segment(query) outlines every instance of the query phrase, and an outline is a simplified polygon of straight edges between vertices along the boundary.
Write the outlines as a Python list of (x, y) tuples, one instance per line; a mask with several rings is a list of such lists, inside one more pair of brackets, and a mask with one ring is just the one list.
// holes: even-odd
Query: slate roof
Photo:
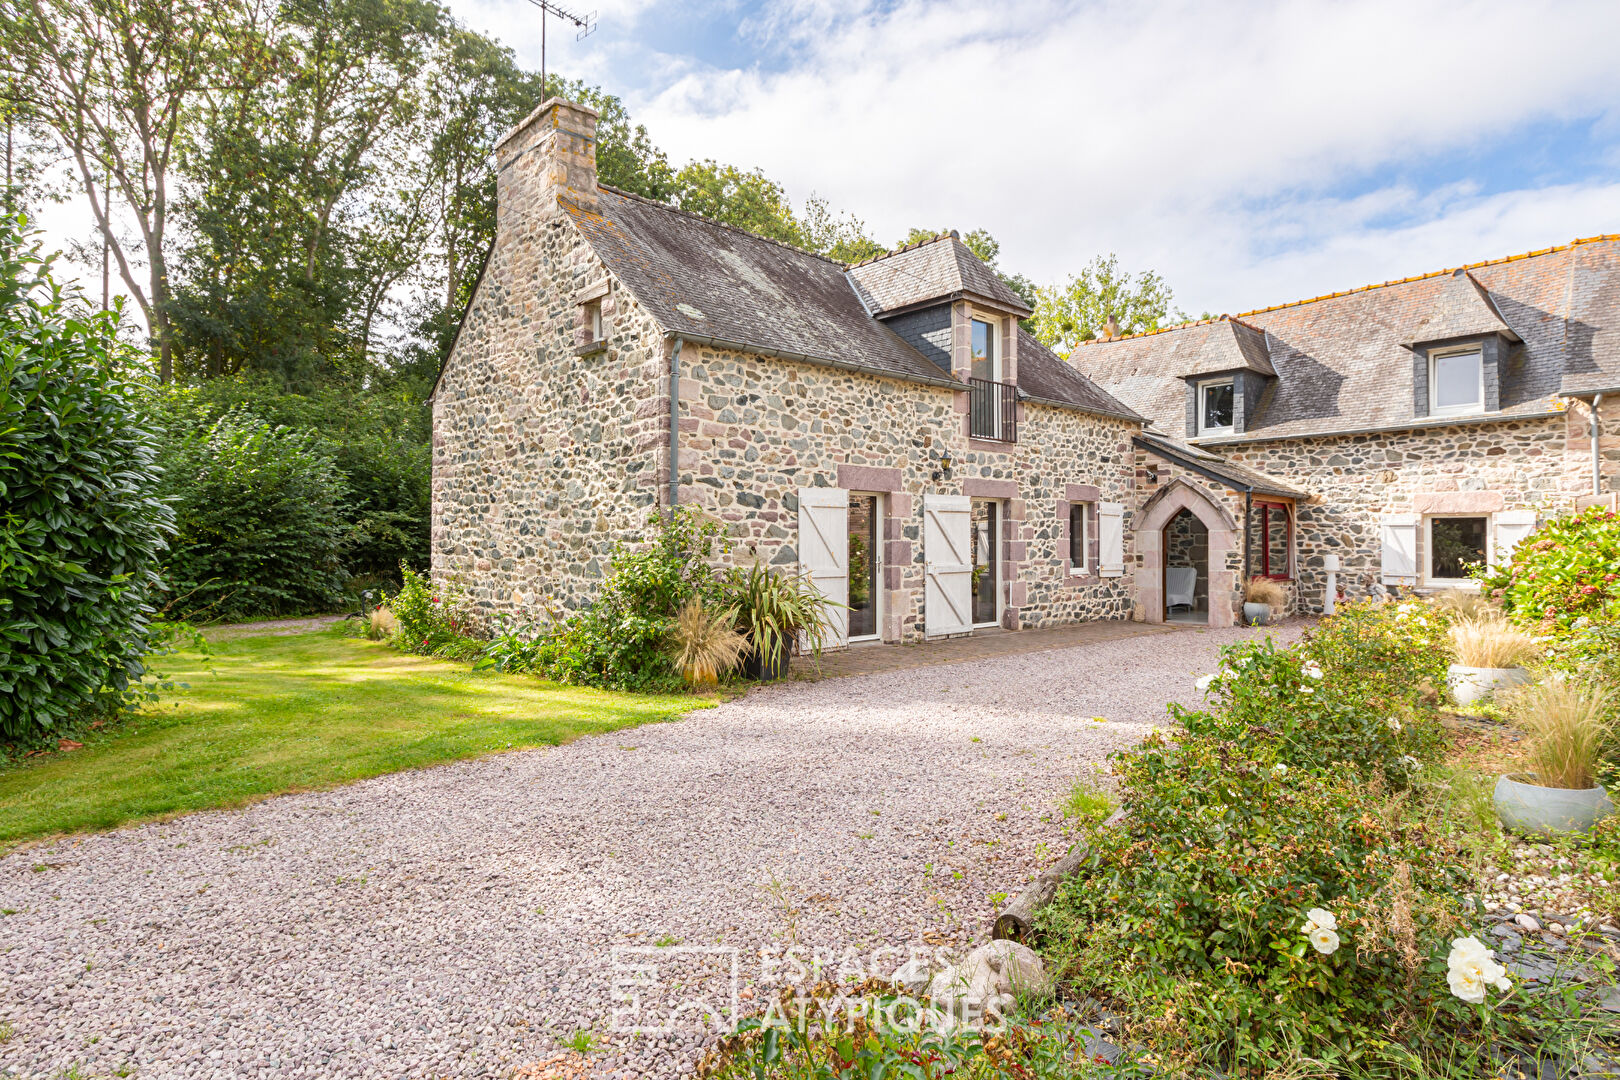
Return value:
[(1443, 284), (1431, 301), (1432, 306), (1417, 317), (1405, 334), (1404, 344), (1411, 345), (1438, 342), (1459, 338), (1500, 334), (1512, 340), (1518, 340), (1518, 335), (1507, 326), (1487, 291), (1471, 273), (1459, 268), (1442, 279)]
[(1235, 463), (1202, 449), (1154, 432), (1145, 432), (1132, 438), (1137, 445), (1158, 455), (1219, 479), (1240, 491), (1247, 490), (1254, 493), (1302, 500), (1310, 498), (1309, 493), (1268, 475)]
[(1620, 235), (1606, 235), (1526, 254), (1453, 269), (1131, 337), (1084, 343), (1069, 360), (1106, 390), (1165, 431), (1185, 432), (1186, 386), (1178, 376), (1194, 364), (1214, 327), (1238, 321), (1264, 333), (1265, 355), (1275, 371), (1244, 434), (1202, 441), (1216, 443), (1458, 422), (1459, 418), (1432, 420), (1414, 417), (1413, 334), (1448, 333), (1463, 327), (1466, 334), (1497, 332), (1497, 323), (1512, 332), (1501, 387), (1501, 409), (1487, 418), (1506, 419), (1550, 412), (1557, 396), (1620, 389)]
[(955, 234), (947, 233), (849, 267), (849, 276), (870, 312), (880, 316), (919, 305), (966, 297), (988, 302), (988, 306), (1027, 317), (1031, 309), (998, 275), (972, 253)]
[[(853, 283), (854, 268), (612, 188), (602, 187), (596, 213), (563, 204), (595, 252), (666, 332), (742, 350), (777, 354), (910, 380), (965, 389), (870, 312)], [(1021, 390), (1047, 404), (1140, 421), (1138, 416), (1021, 331), (1019, 352)], [(916, 277), (909, 296), (929, 290), (936, 303), (967, 285), (993, 293), (992, 280), (1005, 297), (970, 295), (997, 301), (997, 307), (1029, 311), (1004, 283), (957, 240), (948, 236), (903, 250), (902, 255), (931, 252), (932, 262), (911, 262), (907, 275), (932, 268), (941, 275), (931, 283)], [(914, 279), (885, 271), (880, 280)]]
[(1143, 418), (1117, 399), (1107, 393), (1038, 341), (1032, 334), (1020, 328), (1017, 348), (1018, 384), (1021, 395), (1036, 402), (1078, 406), (1086, 411), (1140, 422)]
[(600, 258), (667, 332), (804, 356), (918, 381), (957, 384), (887, 327), (869, 316), (847, 280), (844, 265), (605, 186), (599, 193), (599, 212), (591, 213), (565, 203), (572, 218)]

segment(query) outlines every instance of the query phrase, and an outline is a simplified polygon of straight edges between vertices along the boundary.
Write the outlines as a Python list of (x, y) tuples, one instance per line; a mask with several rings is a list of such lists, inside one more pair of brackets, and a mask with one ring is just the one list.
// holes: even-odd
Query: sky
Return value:
[[(798, 205), (813, 193), (861, 219), (878, 240), (894, 243), (912, 227), (987, 229), (1002, 243), (1001, 267), (1044, 284), (1063, 281), (1098, 254), (1116, 253), (1123, 268), (1160, 272), (1186, 313), (1232, 313), (1620, 230), (1620, 74), (1609, 46), (1620, 37), (1620, 2), (1308, 0), (1244, 3), (1120, 0), (1087, 3), (845, 0), (568, 0), (598, 6), (597, 31), (584, 39), (552, 19), (547, 66), (617, 93), (676, 165), (702, 157), (760, 169), (783, 184)], [(539, 67), (539, 12), (526, 0), (445, 0), (463, 22), (512, 46), (524, 66)]]

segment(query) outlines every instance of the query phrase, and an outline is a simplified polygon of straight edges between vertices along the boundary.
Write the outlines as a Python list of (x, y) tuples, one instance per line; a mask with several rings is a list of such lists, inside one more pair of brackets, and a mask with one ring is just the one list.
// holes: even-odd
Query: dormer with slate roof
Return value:
[(1413, 352), (1413, 413), (1414, 417), (1474, 415), (1497, 412), (1501, 407), (1501, 386), (1510, 347), (1523, 340), (1508, 326), (1486, 288), (1466, 269), (1454, 270), (1408, 327), (1403, 344)]

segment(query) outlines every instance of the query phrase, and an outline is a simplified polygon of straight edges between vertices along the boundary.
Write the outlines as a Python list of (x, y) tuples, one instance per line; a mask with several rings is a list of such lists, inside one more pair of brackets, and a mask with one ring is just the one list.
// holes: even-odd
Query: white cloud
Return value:
[(1596, 117), (1611, 132), (1620, 106), (1620, 84), (1604, 51), (1587, 45), (1620, 37), (1620, 4), (1575, 2), (1415, 4), (1386, 0), (1350, 4), (1313, 0), (1232, 6), (1167, 0), (1063, 6), (1019, 0), (996, 5), (912, 0), (887, 10), (843, 0), (838, 5), (773, 3), (750, 24), (774, 62), (745, 70), (694, 68), (633, 108), (675, 160), (709, 156), (762, 168), (801, 198), (814, 191), (865, 219), (880, 238), (891, 239), (913, 225), (987, 227), (1003, 242), (1003, 263), (1041, 279), (1057, 278), (1098, 252), (1117, 251), (1126, 265), (1158, 268), (1190, 309), (1235, 310), (1361, 283), (1366, 274), (1396, 276), (1620, 227), (1614, 188), (1596, 183), (1481, 196), (1462, 187), (1426, 193), (1392, 186), (1334, 199), (1329, 193), (1365, 186), (1368, 172), (1421, 165), (1428, 156), (1489, 148), (1528, 125)]

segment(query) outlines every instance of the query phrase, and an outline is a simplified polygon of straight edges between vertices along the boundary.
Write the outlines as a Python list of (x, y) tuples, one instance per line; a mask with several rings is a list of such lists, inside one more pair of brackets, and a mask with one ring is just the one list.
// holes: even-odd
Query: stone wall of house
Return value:
[[(663, 396), (667, 373), (662, 333), (629, 293), (620, 289), (568, 218), (555, 211), (555, 195), (521, 190), (503, 193), (499, 238), (433, 400), (432, 570), (436, 580), (464, 586), (479, 617), (505, 613), (527, 618), (582, 606), (594, 596), (616, 541), (638, 539), (659, 501), (658, 482), (667, 422)], [(573, 297), (606, 284), (601, 301), (605, 347), (584, 347), (583, 310)]]
[[(1314, 497), (1298, 506), (1298, 590), (1303, 611), (1321, 612), (1325, 586), (1324, 555), (1335, 554), (1340, 558), (1339, 588), (1348, 600), (1387, 593), (1381, 582), (1381, 516), (1387, 514), (1464, 513), (1535, 510), (1545, 517), (1568, 509), (1592, 488), (1588, 410), (1578, 402), (1565, 414), (1545, 418), (1438, 427), (1410, 431), (1279, 440), (1220, 447), (1222, 455), (1311, 492)], [(1620, 420), (1612, 414), (1604, 418), (1605, 484), (1612, 489), (1620, 482)], [(1418, 564), (1425, 565), (1425, 529), (1418, 528)]]
[(798, 489), (821, 486), (884, 491), (882, 637), (890, 641), (918, 640), (924, 635), (923, 494), (963, 494), (1005, 499), (1002, 553), (1007, 591), (1004, 624), (1016, 628), (1131, 615), (1131, 579), (1070, 575), (1065, 544), (1069, 496), (1076, 485), (1096, 488), (1096, 498), (1130, 504), (1130, 424), (1048, 406), (1025, 406), (1018, 444), (987, 444), (966, 438), (966, 393), (816, 365), (690, 345), (682, 351), (680, 500), (698, 505), (726, 524), (733, 541), (732, 560), (798, 568)]

